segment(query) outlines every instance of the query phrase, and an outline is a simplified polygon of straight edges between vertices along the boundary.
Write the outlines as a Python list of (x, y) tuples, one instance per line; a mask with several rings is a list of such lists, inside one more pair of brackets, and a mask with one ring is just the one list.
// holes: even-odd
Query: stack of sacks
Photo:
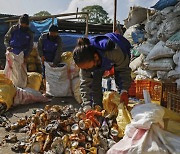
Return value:
[[(133, 71), (136, 71), (137, 74), (136, 79), (149, 78), (154, 78), (156, 77), (161, 80), (172, 78), (174, 79), (179, 79), (179, 76), (177, 75), (180, 71), (179, 65), (177, 60), (179, 56), (178, 52), (180, 51), (180, 16), (180, 3), (176, 0), (159, 0), (155, 6), (153, 6), (157, 11), (154, 15), (149, 18), (145, 25), (146, 34), (147, 40), (137, 47), (137, 49), (141, 54), (140, 58), (138, 57), (140, 61), (137, 66), (133, 65), (135, 60), (131, 62), (130, 66)], [(180, 82), (179, 80), (176, 82)]]
[(28, 58), (27, 59), (27, 70), (30, 72), (41, 72), (41, 62), (40, 58), (38, 54), (37, 46), (37, 42), (36, 44), (35, 42), (32, 50), (30, 53)]

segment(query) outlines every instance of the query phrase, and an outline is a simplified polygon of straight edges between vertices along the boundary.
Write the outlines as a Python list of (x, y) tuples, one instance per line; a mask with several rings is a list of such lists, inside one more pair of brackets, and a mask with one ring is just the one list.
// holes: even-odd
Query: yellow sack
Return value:
[(28, 71), (33, 72), (37, 70), (37, 68), (36, 64), (30, 63), (31, 64), (27, 64), (27, 67)]
[(63, 52), (61, 56), (62, 62), (67, 63), (68, 66), (71, 65), (71, 64), (73, 60), (73, 53), (69, 51), (65, 52)]
[(118, 106), (120, 102), (120, 96), (117, 92), (107, 91), (103, 93), (103, 107), (106, 111), (108, 114), (117, 116), (118, 114)]
[(30, 51), (30, 56), (37, 57), (38, 55), (38, 53), (37, 48), (33, 48), (31, 52)]
[(0, 70), (0, 74), (4, 74), (4, 70)]
[(125, 105), (122, 103), (121, 102), (118, 106), (118, 115), (116, 119), (118, 127), (119, 134), (118, 135), (119, 137), (123, 137), (124, 135), (124, 133), (126, 125), (130, 123), (132, 118), (131, 117), (131, 116)]
[(36, 57), (30, 56), (27, 58), (27, 62), (28, 64), (31, 63), (36, 63)]
[(164, 108), (165, 113), (163, 118), (165, 126), (165, 130), (166, 130), (173, 133), (174, 134), (179, 135), (180, 137), (180, 114), (177, 113), (173, 111), (166, 108)]
[(39, 91), (41, 85), (42, 79), (42, 75), (36, 72), (28, 72), (28, 78), (27, 87), (31, 88), (35, 90)]
[(0, 75), (0, 103), (5, 103), (7, 107), (8, 110), (12, 105), (13, 103), (13, 99), (16, 93), (16, 89), (13, 84), (12, 81), (6, 78), (5, 75), (1, 74)]

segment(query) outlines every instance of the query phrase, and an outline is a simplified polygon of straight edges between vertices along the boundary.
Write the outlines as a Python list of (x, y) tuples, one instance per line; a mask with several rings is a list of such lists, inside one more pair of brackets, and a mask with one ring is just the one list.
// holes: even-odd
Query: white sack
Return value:
[(174, 8), (174, 6), (171, 6), (167, 7), (160, 11), (162, 14), (163, 15), (165, 16), (170, 13), (173, 12)]
[(168, 71), (157, 71), (157, 75), (158, 79), (162, 79), (163, 80), (169, 78), (167, 77)]
[(19, 55), (17, 55), (11, 52), (7, 51), (6, 54), (6, 65), (4, 71), (4, 72), (8, 79), (10, 79), (16, 87), (18, 87), (25, 88), (27, 84), (27, 68), (25, 63), (24, 62), (24, 53), (22, 52), (21, 51)]
[(158, 36), (157, 38), (157, 34), (156, 32), (153, 36), (148, 38), (147, 41), (148, 42), (151, 44), (155, 44), (154, 45), (158, 43), (159, 41)]
[(156, 71), (148, 70), (144, 70), (139, 67), (137, 70), (138, 71), (133, 72), (136, 74), (145, 76), (152, 79), (153, 78), (156, 76)]
[(165, 42), (161, 41), (159, 41), (153, 48), (150, 52), (147, 57), (147, 60), (153, 60), (161, 58), (172, 57), (175, 53), (172, 49), (165, 46)]
[(64, 66), (60, 67), (51, 67), (49, 63), (45, 62), (45, 69), (46, 85), (46, 94), (57, 97), (70, 96), (71, 96), (70, 81), (68, 74), (68, 68), (66, 64), (61, 64)]
[(174, 12), (179, 12), (180, 10), (180, 1), (175, 5), (174, 10)]
[(160, 40), (165, 41), (168, 39), (175, 33), (180, 29), (180, 17), (174, 17), (176, 18), (171, 18), (171, 21), (164, 21), (164, 22), (160, 27), (157, 35)]
[(139, 6), (132, 6), (134, 7), (130, 7), (130, 12), (129, 10), (128, 18), (124, 20), (124, 25), (127, 29), (128, 28), (136, 24), (138, 24), (142, 22), (147, 19), (147, 9)]
[(144, 64), (145, 68), (149, 70), (164, 71), (169, 71), (173, 69), (174, 67), (174, 63), (172, 59), (170, 58), (163, 58), (165, 59), (160, 59), (156, 60), (152, 61), (154, 60), (150, 61), (145, 61)]
[(166, 46), (170, 47), (171, 48), (176, 50), (180, 50), (180, 31), (179, 31), (172, 36), (166, 41)]
[(43, 96), (40, 92), (30, 88), (26, 88), (22, 89), (23, 88), (17, 88), (16, 94), (14, 98), (14, 101), (13, 106), (15, 106), (21, 104), (29, 104), (39, 102), (48, 102), (49, 100), (49, 99)]
[(176, 66), (174, 70), (169, 71), (168, 76), (167, 74), (168, 78), (176, 79), (180, 78), (180, 66)]
[(177, 52), (175, 55), (174, 53), (173, 60), (175, 64), (180, 66), (180, 52)]
[(131, 62), (130, 61), (129, 67), (130, 67), (132, 71), (134, 71), (139, 67), (140, 67), (144, 59), (145, 58), (143, 54), (140, 55), (140, 56), (135, 59)]
[(180, 79), (178, 79), (175, 81), (177, 84), (177, 90), (180, 90)]
[(148, 55), (151, 50), (153, 49), (154, 45), (148, 42), (146, 42), (144, 43), (137, 48), (137, 50), (141, 53), (145, 55)]
[(132, 32), (136, 31), (136, 29), (137, 25), (132, 25), (134, 26), (129, 27), (125, 32), (123, 36), (131, 43), (129, 44), (134, 44), (132, 36)]
[(141, 75), (136, 75), (135, 81), (136, 80), (142, 80), (147, 79), (147, 76)]

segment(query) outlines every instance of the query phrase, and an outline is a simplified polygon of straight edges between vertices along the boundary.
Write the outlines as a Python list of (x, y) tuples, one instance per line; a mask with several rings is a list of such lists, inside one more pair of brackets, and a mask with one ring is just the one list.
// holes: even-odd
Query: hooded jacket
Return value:
[[(131, 46), (129, 42), (122, 36), (118, 34), (112, 33), (106, 33), (108, 34), (93, 37), (89, 39), (92, 46), (94, 46), (97, 50), (97, 51), (101, 58), (101, 67), (91, 72), (86, 70), (81, 69), (80, 72), (80, 89), (83, 102), (86, 105), (91, 105), (92, 101), (92, 83), (93, 79), (92, 73), (95, 73), (95, 71), (101, 71), (110, 70), (114, 65), (115, 74), (115, 78), (118, 91), (121, 92), (121, 90), (128, 90), (130, 86), (131, 82), (131, 69), (129, 68), (130, 56), (130, 50)], [(110, 44), (111, 44), (109, 47), (109, 41), (112, 41)], [(96, 101), (102, 102), (102, 100), (98, 100)], [(103, 95), (102, 94), (98, 93), (100, 94), (95, 94), (98, 95)], [(112, 43), (113, 42), (114, 42), (114, 48)], [(93, 100), (97, 100), (95, 99), (93, 98)], [(95, 85), (93, 85), (93, 86), (97, 86)]]

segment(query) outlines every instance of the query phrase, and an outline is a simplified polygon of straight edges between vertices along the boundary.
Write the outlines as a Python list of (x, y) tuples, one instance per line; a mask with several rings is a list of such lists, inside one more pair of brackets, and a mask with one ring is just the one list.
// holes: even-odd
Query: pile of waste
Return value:
[(16, 135), (6, 135), (4, 139), (7, 142), (16, 143), (11, 147), (12, 151), (17, 152), (43, 153), (55, 153), (60, 154), (64, 153), (67, 154), (72, 153), (85, 154), (87, 153), (94, 154), (98, 153), (103, 154), (109, 149), (116, 143), (120, 140), (117, 123), (115, 118), (107, 118), (105, 110), (102, 110), (99, 106), (92, 110), (86, 111), (88, 112), (83, 112), (82, 108), (79, 109), (75, 108), (71, 105), (62, 106), (56, 105), (46, 105), (44, 109), (39, 109), (33, 110), (32, 116), (26, 116), (23, 118), (21, 118), (14, 123), (11, 123), (6, 120), (1, 120), (1, 126), (5, 127), (5, 130), (9, 132), (15, 132), (26, 133), (26, 137), (18, 140)]

